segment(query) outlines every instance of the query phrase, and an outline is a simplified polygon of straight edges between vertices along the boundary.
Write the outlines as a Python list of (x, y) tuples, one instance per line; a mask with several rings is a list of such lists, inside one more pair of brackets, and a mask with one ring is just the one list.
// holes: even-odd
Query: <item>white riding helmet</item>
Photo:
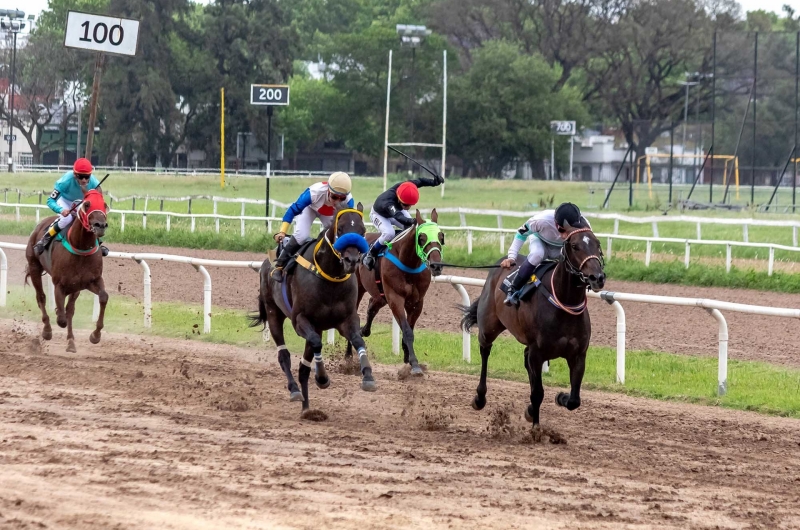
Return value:
[(328, 180), (328, 188), (338, 194), (347, 194), (351, 192), (351, 179), (347, 173), (339, 171), (332, 174)]

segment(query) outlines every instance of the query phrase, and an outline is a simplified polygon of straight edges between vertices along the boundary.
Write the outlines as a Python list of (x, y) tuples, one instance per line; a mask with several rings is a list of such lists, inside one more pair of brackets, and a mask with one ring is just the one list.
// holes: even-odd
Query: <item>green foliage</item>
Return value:
[(551, 119), (571, 119), (585, 122), (587, 115), (582, 105), (580, 94), (569, 86), (553, 93), (552, 88), (561, 76), (558, 68), (551, 67), (539, 56), (522, 54), (515, 44), (492, 40), (474, 54), (472, 68), (452, 83), (451, 131), (448, 140), (459, 153), (478, 168), (480, 174), (498, 175), (502, 169), (515, 159), (527, 160), (533, 167), (549, 156), (551, 135), (549, 124)]

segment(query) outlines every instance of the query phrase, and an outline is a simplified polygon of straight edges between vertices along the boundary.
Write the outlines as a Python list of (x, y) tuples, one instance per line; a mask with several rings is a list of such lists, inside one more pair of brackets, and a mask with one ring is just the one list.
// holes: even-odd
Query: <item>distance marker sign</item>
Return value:
[(64, 46), (83, 49), (112, 54), (127, 55), (136, 55), (139, 29), (139, 21), (135, 20), (103, 16), (79, 12), (69, 11), (67, 19), (67, 25)]
[(284, 106), (289, 105), (289, 85), (276, 85), (254, 84), (251, 87), (251, 104), (256, 105), (280, 105)]

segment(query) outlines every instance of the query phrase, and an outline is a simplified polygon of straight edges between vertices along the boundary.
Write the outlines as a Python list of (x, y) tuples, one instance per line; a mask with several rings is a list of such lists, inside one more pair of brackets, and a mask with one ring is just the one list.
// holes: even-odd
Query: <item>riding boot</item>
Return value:
[(367, 254), (365, 254), (362, 262), (367, 268), (370, 271), (374, 270), (375, 265), (379, 254), (385, 249), (385, 245), (376, 241), (372, 246)]
[(37, 256), (41, 255), (49, 246), (52, 240), (61, 230), (58, 223), (60, 219), (60, 217), (54, 221), (39, 241), (35, 244), (33, 248), (34, 252)]
[(281, 252), (276, 260), (272, 274), (273, 279), (279, 282), (282, 282), (284, 278), (283, 270), (290, 258), (300, 249), (300, 245), (293, 236), (292, 236), (286, 244), (281, 246)]
[(507, 306), (519, 306), (520, 302), (521, 289), (527, 284), (534, 272), (536, 265), (531, 264), (526, 258), (521, 266), (520, 266), (516, 276), (513, 281), (506, 298), (503, 303)]

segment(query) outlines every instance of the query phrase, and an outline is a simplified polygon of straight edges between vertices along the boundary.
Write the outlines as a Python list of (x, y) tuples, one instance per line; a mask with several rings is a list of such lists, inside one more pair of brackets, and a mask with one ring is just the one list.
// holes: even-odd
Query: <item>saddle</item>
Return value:
[(297, 252), (289, 258), (283, 270), (284, 278), (284, 284), (289, 276), (296, 267), (297, 265), (297, 257), (304, 254), (306, 250), (318, 241), (315, 239), (311, 239), (301, 245)]
[[(536, 268), (533, 274), (522, 288), (520, 294), (519, 299), (522, 301), (528, 300), (541, 283), (541, 277), (557, 265), (558, 260), (543, 260)], [(518, 267), (505, 278), (499, 287), (500, 290), (506, 294), (508, 294), (514, 280), (519, 272)]]
[[(375, 262), (374, 271), (375, 282), (377, 286), (381, 298), (386, 298), (381, 276), (381, 261), (390, 249), (386, 247), (377, 257)], [(389, 243), (390, 245), (396, 242), (408, 229), (395, 226), (394, 228), (395, 236)]]

